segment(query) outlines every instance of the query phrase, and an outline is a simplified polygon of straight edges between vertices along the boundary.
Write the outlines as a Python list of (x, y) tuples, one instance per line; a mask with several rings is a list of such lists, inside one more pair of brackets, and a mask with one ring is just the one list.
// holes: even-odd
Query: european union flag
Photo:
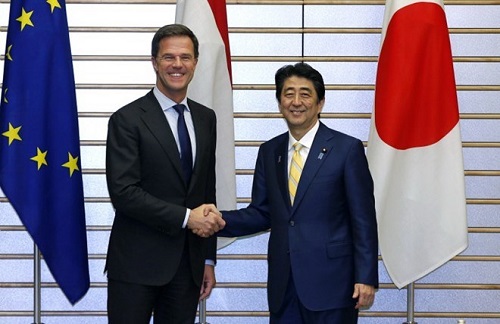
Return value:
[(74, 304), (84, 296), (89, 287), (89, 275), (86, 230), (80, 157), (78, 120), (74, 79), (66, 11), (64, 0), (17, 0), (10, 2), (10, 15), (6, 43), (5, 64), (0, 109), (0, 186), (40, 250), (51, 273), (70, 302)]

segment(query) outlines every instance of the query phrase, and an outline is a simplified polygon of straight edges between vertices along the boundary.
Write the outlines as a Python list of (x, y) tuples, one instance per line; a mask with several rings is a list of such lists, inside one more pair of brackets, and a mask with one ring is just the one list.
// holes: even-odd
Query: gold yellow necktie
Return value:
[(303, 163), (302, 158), (300, 154), (300, 150), (304, 146), (298, 142), (293, 145), (294, 151), (291, 162), (290, 169), (290, 173), (288, 182), (291, 204), (293, 205), (298, 185), (303, 167)]

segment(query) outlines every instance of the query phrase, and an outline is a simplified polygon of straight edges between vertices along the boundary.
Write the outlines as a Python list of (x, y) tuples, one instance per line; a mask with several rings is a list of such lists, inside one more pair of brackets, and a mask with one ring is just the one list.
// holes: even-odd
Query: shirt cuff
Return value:
[(190, 211), (191, 213), (191, 209), (187, 208), (186, 207), (186, 212), (184, 221), (182, 225), (183, 230), (185, 228), (186, 228), (189, 217)]
[(215, 266), (215, 261), (210, 259), (206, 259), (205, 261), (205, 265), (208, 265)]

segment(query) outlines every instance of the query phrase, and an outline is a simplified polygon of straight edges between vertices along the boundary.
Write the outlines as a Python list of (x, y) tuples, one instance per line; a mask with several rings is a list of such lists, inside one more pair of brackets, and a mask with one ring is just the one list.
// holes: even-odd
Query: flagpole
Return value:
[(203, 299), (199, 302), (199, 322), (195, 324), (211, 324), (207, 322), (206, 321), (206, 299), (207, 298)]
[(43, 324), (41, 321), (41, 278), (40, 263), (41, 255), (37, 245), (34, 243), (34, 316), (33, 320), (34, 320), (33, 324)]
[(416, 324), (418, 323), (414, 321), (414, 282), (411, 282), (407, 287), (407, 321), (403, 323), (405, 324)]

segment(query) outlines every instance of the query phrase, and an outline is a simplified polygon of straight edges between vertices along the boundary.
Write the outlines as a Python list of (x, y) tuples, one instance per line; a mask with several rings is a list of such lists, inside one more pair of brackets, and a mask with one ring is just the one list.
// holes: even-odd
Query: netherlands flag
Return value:
[[(195, 75), (188, 88), (188, 97), (214, 110), (217, 116), (217, 132), (216, 171), (217, 177), (216, 181), (217, 207), (221, 210), (232, 210), (236, 208), (235, 160), (233, 110), (233, 103), (231, 73), (231, 60), (229, 44), (226, 5), (225, 0), (177, 0), (175, 22), (185, 25), (191, 29), (199, 40), (199, 50), (200, 54), (196, 69)], [(235, 238), (218, 238), (218, 245), (219, 249), (233, 242)]]

